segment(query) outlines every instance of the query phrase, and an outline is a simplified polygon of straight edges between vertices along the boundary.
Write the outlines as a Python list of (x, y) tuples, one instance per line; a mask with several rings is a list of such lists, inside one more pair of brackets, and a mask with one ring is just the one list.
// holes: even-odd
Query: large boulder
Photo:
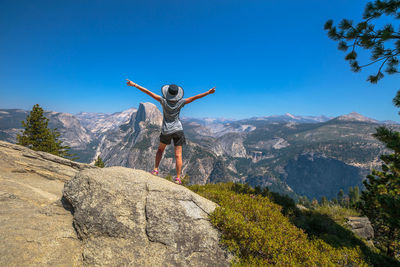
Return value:
[(72, 206), (74, 226), (83, 244), (83, 263), (89, 265), (132, 266), (228, 266), (231, 256), (219, 244), (219, 233), (210, 223), (208, 216), (215, 208), (216, 204), (196, 194), (184, 187), (142, 171), (120, 167), (109, 167), (111, 168), (83, 170), (65, 184), (63, 196)]
[(367, 240), (372, 240), (374, 236), (374, 231), (372, 226), (368, 218), (366, 217), (348, 217), (347, 219), (347, 223), (350, 227), (352, 231), (353, 232), (357, 235)]
[(70, 211), (66, 210), (61, 200), (64, 182), (72, 178), (81, 170), (95, 167), (78, 163), (43, 152), (37, 152), (24, 147), (0, 141), (0, 262), (0, 266), (82, 266), (81, 244), (72, 225), (72, 216)]

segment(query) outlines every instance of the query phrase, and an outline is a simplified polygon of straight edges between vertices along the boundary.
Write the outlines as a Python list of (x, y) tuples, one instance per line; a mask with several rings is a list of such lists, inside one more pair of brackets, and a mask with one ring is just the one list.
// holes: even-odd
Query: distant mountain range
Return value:
[[(283, 115), (250, 118), (241, 120), (206, 118), (182, 118), (183, 124), (188, 143), (183, 149), (184, 159), (183, 172), (191, 176), (191, 183), (212, 183), (225, 181), (246, 182), (252, 185), (268, 186), (271, 190), (286, 193), (292, 196), (305, 195), (310, 198), (323, 196), (334, 197), (341, 188), (346, 191), (349, 186), (362, 186), (362, 181), (372, 168), (379, 168), (379, 155), (387, 152), (381, 143), (371, 137), (377, 126), (384, 124), (400, 132), (400, 125), (389, 121), (382, 122), (353, 113), (333, 118), (325, 116), (297, 116), (287, 113)], [(50, 119), (50, 127), (60, 130), (62, 141), (72, 148), (72, 152), (77, 153), (81, 162), (92, 162), (100, 155), (107, 166), (120, 165), (150, 171), (154, 163), (154, 156), (158, 146), (162, 115), (155, 105), (150, 103), (141, 103), (138, 109), (132, 108), (125, 111), (112, 114), (82, 112), (74, 115), (56, 112), (46, 112), (45, 115)], [(17, 132), (21, 131), (21, 121), (25, 119), (29, 111), (17, 109), (0, 109), (0, 140), (15, 142)], [(168, 146), (160, 167), (161, 175), (173, 174), (174, 166), (174, 155), (172, 146)]]

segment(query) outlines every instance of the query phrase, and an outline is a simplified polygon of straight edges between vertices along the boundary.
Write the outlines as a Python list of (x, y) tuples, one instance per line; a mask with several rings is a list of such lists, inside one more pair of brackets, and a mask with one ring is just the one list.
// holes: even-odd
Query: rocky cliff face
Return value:
[(137, 108), (131, 108), (124, 111), (111, 114), (85, 112), (81, 112), (75, 115), (82, 125), (97, 137), (99, 137), (108, 131), (115, 129), (120, 125), (128, 123), (133, 114), (137, 112)]
[(73, 162), (47, 153), (33, 151), (24, 147), (0, 141), (0, 235), (3, 239), (0, 243), (0, 266), (55, 266), (59, 265), (74, 266), (228, 266), (232, 256), (219, 246), (219, 232), (209, 223), (208, 216), (214, 209), (216, 204), (203, 198), (183, 187), (142, 171), (118, 167), (101, 169), (85, 164)]
[(223, 153), (232, 157), (242, 158), (246, 158), (247, 157), (247, 153), (246, 149), (243, 144), (245, 134), (241, 133), (230, 133), (224, 135), (219, 138), (218, 139), (218, 143), (220, 143), (222, 147), (223, 151)]
[(121, 166), (134, 167), (148, 170), (152, 168), (154, 163), (154, 154), (158, 146), (158, 138), (161, 127), (162, 119), (162, 115), (155, 105), (150, 103), (141, 103), (137, 112), (132, 114), (128, 123), (120, 125), (119, 127), (105, 133), (101, 140), (97, 150), (97, 154), (100, 155), (107, 166)]
[(26, 119), (27, 111), (19, 109), (0, 109), (0, 139), (8, 142), (15, 143), (17, 134), (18, 133), (22, 130), (22, 127), (21, 122), (25, 120)]
[(63, 144), (71, 147), (71, 153), (75, 153), (79, 158), (81, 162), (88, 162), (91, 157), (93, 157), (93, 146), (95, 145), (96, 141), (92, 134), (86, 128), (82, 126), (79, 120), (74, 116), (72, 114), (55, 112), (45, 112), (45, 116), (49, 119), (49, 128), (56, 128), (60, 133), (60, 138), (63, 142)]
[(285, 173), (283, 179), (294, 191), (300, 195), (304, 195), (311, 199), (315, 198), (317, 199), (321, 196), (325, 196), (329, 199), (336, 197), (340, 189), (345, 189), (356, 185), (362, 188), (362, 181), (358, 178), (367, 175), (362, 170), (338, 160), (326, 157), (322, 154), (307, 153), (300, 155), (296, 158), (289, 161), (285, 168)]
[(66, 113), (52, 112), (45, 112), (45, 116), (49, 119), (49, 128), (56, 128), (60, 133), (62, 137), (63, 143), (73, 148), (80, 149), (86, 149), (86, 144), (90, 143), (93, 139), (89, 131), (81, 125), (78, 119), (71, 114)]
[[(49, 120), (49, 128), (53, 129), (57, 128), (61, 135), (60, 138), (63, 142), (63, 144), (71, 147), (71, 152), (77, 154), (82, 162), (87, 162), (93, 155), (93, 143), (96, 143), (90, 131), (83, 127), (78, 119), (71, 114), (57, 112), (45, 111), (44, 114)], [(29, 113), (29, 111), (16, 109), (0, 109), (0, 139), (8, 142), (15, 143), (17, 134), (22, 132), (23, 130), (21, 122), (26, 120), (26, 117)]]
[(140, 103), (138, 111), (135, 117), (135, 129), (139, 130), (144, 128), (143, 126), (146, 124), (152, 124), (161, 127), (163, 118), (161, 113), (155, 105), (151, 103)]
[(94, 167), (74, 162), (42, 152), (36, 152), (23, 147), (0, 141), (0, 234), (2, 242), (0, 242), (0, 266), (54, 266), (62, 264), (69, 266), (75, 266), (82, 265), (81, 244), (72, 226), (72, 217), (70, 212), (63, 207), (62, 192), (64, 182), (70, 179), (81, 170)]

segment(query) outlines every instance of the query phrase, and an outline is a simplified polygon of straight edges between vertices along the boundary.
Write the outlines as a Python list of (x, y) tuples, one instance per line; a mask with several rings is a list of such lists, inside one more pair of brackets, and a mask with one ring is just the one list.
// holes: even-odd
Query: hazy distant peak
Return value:
[(364, 116), (356, 112), (351, 112), (351, 113), (337, 117), (338, 120), (345, 121), (354, 121), (367, 122), (378, 123), (378, 121)]
[(74, 114), (77, 116), (93, 116), (98, 115), (96, 116), (103, 115), (107, 115), (106, 113), (96, 112), (81, 112)]
[(215, 118), (205, 117), (196, 118), (192, 117), (181, 116), (181, 120), (193, 123), (196, 123), (200, 125), (204, 125), (204, 126), (212, 124), (229, 123), (235, 121), (237, 121), (237, 119), (228, 118), (220, 117)]
[(318, 116), (297, 116), (290, 113), (286, 113), (282, 115), (274, 115), (259, 117), (253, 117), (249, 119), (251, 120), (264, 121), (277, 122), (275, 123), (282, 122), (291, 122), (306, 123), (310, 123), (325, 122), (333, 118), (325, 116), (324, 115)]
[(386, 124), (392, 125), (399, 124), (398, 122), (390, 120), (383, 120), (385, 121), (381, 121), (381, 123)]
[(121, 112), (116, 112), (110, 115), (128, 114), (131, 114), (137, 111), (137, 108), (132, 108), (134, 107), (130, 108)]
[(296, 116), (295, 116), (290, 113), (285, 113), (284, 115), (291, 118), (296, 119)]

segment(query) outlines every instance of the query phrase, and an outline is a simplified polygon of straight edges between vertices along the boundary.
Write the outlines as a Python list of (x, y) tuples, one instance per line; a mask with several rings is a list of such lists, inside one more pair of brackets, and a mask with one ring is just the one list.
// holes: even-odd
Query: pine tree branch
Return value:
[[(373, 61), (369, 63), (359, 67), (362, 68), (363, 68), (373, 64), (382, 60), (385, 60), (382, 64), (380, 68), (379, 69), (378, 73), (379, 73), (382, 67), (386, 61), (390, 58), (392, 58), (400, 54), (400, 52), (398, 52), (392, 55), (386, 56)], [(394, 50), (395, 51), (398, 49)]]
[(381, 74), (381, 70), (384, 65), (386, 62), (390, 57), (387, 57), (383, 62), (380, 67), (377, 73), (377, 76), (380, 72)]
[(354, 42), (353, 45), (352, 52), (356, 51), (355, 50), (356, 44), (357, 46), (357, 41), (358, 37), (357, 37)]

